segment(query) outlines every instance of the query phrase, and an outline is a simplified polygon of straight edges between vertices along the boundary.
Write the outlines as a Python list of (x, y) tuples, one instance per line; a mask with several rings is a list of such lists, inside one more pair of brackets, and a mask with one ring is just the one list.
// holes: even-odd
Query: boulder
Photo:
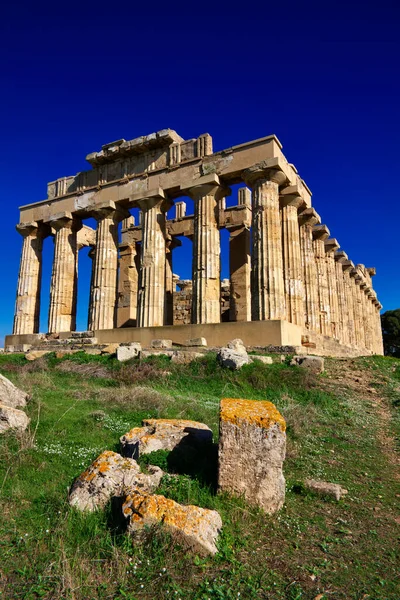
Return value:
[(30, 420), (26, 414), (21, 410), (16, 409), (6, 405), (0, 404), (0, 434), (10, 429), (14, 429), (20, 431), (24, 431), (28, 427)]
[(134, 492), (127, 496), (122, 508), (123, 514), (128, 521), (127, 531), (135, 538), (140, 540), (146, 532), (147, 528), (162, 524), (171, 534), (174, 540), (196, 553), (204, 555), (216, 554), (217, 550), (216, 542), (222, 526), (222, 521), (218, 512), (191, 505), (181, 505), (172, 500), (160, 495), (153, 495)]
[(0, 374), (0, 403), (7, 406), (14, 408), (21, 407), (25, 407), (29, 396), (26, 392), (23, 391), (18, 388), (10, 381), (5, 377)]
[(203, 358), (204, 354), (202, 353), (187, 351), (174, 351), (171, 358), (171, 362), (178, 364), (188, 364), (195, 360), (199, 358)]
[(245, 346), (242, 340), (238, 338), (235, 339), (228, 342), (226, 347), (230, 349), (239, 354), (242, 354), (247, 356), (247, 351)]
[(260, 355), (253, 355), (251, 356), (250, 357), (251, 361), (257, 360), (265, 364), (269, 364), (267, 365), (273, 364), (273, 360), (272, 357)]
[(172, 340), (168, 339), (154, 339), (156, 340), (152, 340), (151, 345), (152, 348), (164, 349), (168, 349), (172, 348)]
[(314, 373), (319, 374), (324, 371), (324, 358), (316, 356), (310, 356), (306, 355), (306, 356), (297, 355), (293, 357), (293, 358), (290, 364), (299, 366), (307, 369)]
[(120, 345), (119, 343), (111, 343), (102, 347), (102, 354), (115, 354), (117, 351)]
[(108, 501), (115, 496), (122, 496), (127, 489), (148, 492), (154, 491), (158, 486), (163, 475), (163, 471), (155, 466), (149, 467), (147, 474), (143, 473), (135, 460), (123, 457), (113, 451), (104, 451), (74, 482), (69, 493), (69, 504), (82, 511), (93, 511), (100, 508), (104, 508)]
[(32, 351), (28, 351), (25, 355), (26, 360), (31, 361), (33, 361), (46, 355), (50, 353), (52, 351), (48, 350), (30, 350)]
[(96, 348), (86, 348), (85, 351), (86, 354), (95, 356), (96, 355), (101, 355), (102, 353), (102, 351), (100, 349)]
[(189, 347), (193, 346), (198, 347), (207, 347), (207, 340), (203, 337), (198, 337), (200, 338), (195, 338), (187, 340), (185, 344), (185, 345)]
[(249, 503), (261, 507), (265, 512), (272, 514), (281, 508), (284, 502), (285, 494), (285, 481), (282, 470), (286, 447), (286, 425), (283, 417), (271, 402), (262, 402), (239, 399), (222, 399), (220, 407), (219, 476), (218, 480), (219, 490), (240, 496), (244, 496)]
[(245, 364), (249, 364), (251, 361), (247, 353), (237, 352), (229, 348), (225, 347), (220, 349), (217, 355), (217, 359), (219, 363), (222, 367), (228, 368), (232, 370), (237, 370), (244, 366)]
[(306, 479), (304, 483), (305, 487), (309, 490), (318, 494), (322, 496), (328, 496), (338, 501), (345, 495), (348, 494), (348, 490), (337, 484), (311, 479)]
[(169, 419), (147, 419), (142, 422), (143, 426), (134, 428), (119, 439), (122, 447), (122, 453), (124, 456), (136, 458), (143, 454), (148, 454), (154, 451), (161, 450), (166, 450), (171, 451), (181, 444), (187, 444), (193, 446), (212, 442), (213, 435), (211, 429), (205, 424), (189, 420)]
[(138, 357), (141, 351), (141, 344), (137, 342), (133, 342), (128, 345), (120, 345), (117, 349), (117, 357), (118, 361), (123, 362), (127, 361), (134, 358)]

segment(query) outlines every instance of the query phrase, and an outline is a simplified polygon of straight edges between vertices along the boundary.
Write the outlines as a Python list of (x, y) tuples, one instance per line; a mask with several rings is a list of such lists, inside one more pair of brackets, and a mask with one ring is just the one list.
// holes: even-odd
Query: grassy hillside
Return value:
[[(397, 549), (400, 518), (395, 506), (399, 499), (398, 472), (398, 408), (400, 400), (400, 360), (379, 357), (326, 361), (327, 372), (317, 377), (287, 364), (265, 365), (257, 362), (236, 373), (220, 369), (212, 354), (189, 365), (174, 365), (162, 357), (120, 365), (115, 359), (74, 354), (69, 360), (41, 359), (29, 364), (21, 354), (0, 356), (0, 372), (33, 396), (27, 410), (31, 420), (30, 432), (17, 437), (11, 434), (0, 437), (0, 598), (45, 599), (228, 599), (331, 599), (384, 600), (400, 598)], [(218, 437), (218, 405), (222, 396), (274, 401), (288, 422), (288, 450), (284, 469), (287, 483), (286, 503), (282, 511), (271, 518), (240, 500), (215, 493), (216, 452), (176, 465), (170, 463), (167, 452), (156, 452), (148, 461), (181, 475), (163, 478), (160, 492), (180, 502), (197, 504), (220, 511), (224, 525), (216, 558), (198, 558), (173, 545), (165, 532), (152, 533), (144, 546), (135, 546), (114, 520), (111, 510), (85, 516), (68, 507), (67, 492), (74, 478), (104, 449), (118, 450), (118, 437), (147, 417), (189, 418), (207, 423)], [(301, 484), (307, 476), (343, 484), (350, 492), (339, 504), (306, 492)]]

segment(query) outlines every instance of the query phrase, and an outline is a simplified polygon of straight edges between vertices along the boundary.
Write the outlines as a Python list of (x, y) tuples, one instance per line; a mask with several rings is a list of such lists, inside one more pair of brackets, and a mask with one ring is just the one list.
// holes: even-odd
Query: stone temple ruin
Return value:
[[(54, 236), (54, 255), (51, 285), (48, 333), (67, 340), (76, 327), (78, 265), (79, 249), (89, 245), (93, 261), (88, 326), (100, 344), (136, 341), (145, 345), (155, 338), (168, 338), (178, 345), (191, 338), (205, 337), (210, 346), (220, 346), (233, 338), (241, 338), (247, 346), (303, 346), (304, 352), (338, 355), (383, 354), (379, 311), (381, 307), (371, 283), (376, 269), (353, 264), (311, 206), (311, 192), (293, 165), (285, 159), (280, 142), (272, 135), (213, 153), (211, 136), (205, 133), (196, 139), (184, 140), (173, 130), (167, 129), (129, 141), (119, 140), (86, 157), (92, 169), (48, 183), (48, 199), (21, 207), (18, 229), (23, 241), (13, 333), (6, 340), (6, 348), (16, 349), (44, 338), (39, 329), (43, 239)], [(179, 280), (173, 273), (173, 252), (183, 236), (193, 241), (192, 280)], [(220, 231), (224, 227), (229, 231), (229, 260), (230, 278), (221, 282)], [(239, 183), (237, 205), (226, 207), (226, 200)], [(184, 196), (194, 200), (194, 215), (187, 215)], [(96, 231), (84, 224), (85, 219), (95, 217), (97, 224)], [(141, 210), (138, 224), (129, 211), (135, 207)]]

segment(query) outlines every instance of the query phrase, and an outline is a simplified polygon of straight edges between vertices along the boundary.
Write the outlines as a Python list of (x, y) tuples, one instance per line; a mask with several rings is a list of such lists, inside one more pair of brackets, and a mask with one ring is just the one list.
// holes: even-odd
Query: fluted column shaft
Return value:
[(91, 311), (89, 319), (89, 330), (96, 330), (111, 329), (115, 327), (115, 321), (117, 297), (118, 255), (118, 223), (123, 217), (116, 208), (114, 202), (108, 202), (106, 206), (97, 207), (94, 215), (98, 222), (96, 233), (96, 244), (93, 268), (93, 280), (91, 300)]
[(339, 337), (340, 341), (345, 345), (349, 345), (349, 334), (348, 313), (349, 311), (347, 299), (347, 291), (345, 287), (343, 268), (342, 264), (339, 259), (335, 255), (335, 264), (337, 288), (338, 304), (338, 311), (339, 320), (338, 318), (340, 336)]
[(361, 303), (360, 290), (359, 286), (356, 280), (359, 276), (355, 270), (350, 271), (351, 282), (351, 286), (353, 297), (354, 320), (355, 330), (355, 340), (357, 348), (362, 348), (365, 346), (364, 329), (364, 325), (362, 321)]
[(74, 331), (76, 327), (77, 293), (77, 278), (78, 256), (77, 232), (81, 227), (81, 222), (73, 218), (71, 214), (65, 213), (48, 223), (55, 232), (54, 245), (54, 254), (50, 293), (49, 316), (48, 329), (50, 333)]
[(176, 288), (176, 285), (174, 281), (173, 266), (173, 249), (182, 245), (181, 241), (175, 238), (166, 240), (166, 256), (165, 289), (166, 293), (165, 308), (165, 325), (173, 325), (173, 311), (174, 307), (173, 302), (173, 295)]
[(137, 244), (134, 242), (130, 244), (126, 243), (120, 244), (119, 274), (118, 285), (118, 300), (117, 323), (117, 327), (130, 326), (135, 326), (137, 319), (137, 302), (138, 292), (139, 270), (139, 259), (138, 255)]
[(367, 294), (369, 293), (369, 289), (366, 283), (362, 282), (360, 286), (361, 296), (362, 317), (364, 325), (364, 333), (365, 347), (372, 352), (373, 348), (373, 325), (371, 321), (371, 315), (369, 309), (369, 300)]
[(139, 203), (142, 213), (142, 243), (141, 266), (138, 313), (138, 327), (163, 326), (165, 313), (166, 244), (165, 240), (166, 232), (165, 210), (167, 209), (165, 198), (160, 196), (147, 197)]
[(312, 209), (306, 209), (300, 216), (300, 239), (303, 274), (305, 293), (304, 313), (305, 317), (305, 325), (307, 329), (319, 333), (320, 331), (319, 307), (318, 284), (318, 276), (313, 243), (313, 226), (320, 222), (319, 215)]
[(354, 266), (351, 260), (344, 260), (342, 264), (344, 280), (344, 287), (346, 298), (348, 310), (347, 314), (348, 340), (348, 344), (353, 348), (357, 346), (356, 329), (354, 299), (353, 287), (354, 285), (350, 274)]
[(284, 198), (281, 211), (282, 221), (283, 258), (285, 291), (286, 311), (287, 318), (290, 322), (303, 327), (305, 324), (304, 307), (305, 299), (305, 293), (303, 281), (303, 270), (300, 240), (300, 232), (298, 214), (298, 209), (305, 203), (301, 198), (296, 196), (289, 198)]
[(328, 237), (329, 231), (321, 226), (314, 226), (313, 234), (314, 238), (313, 244), (317, 270), (318, 287), (319, 309), (320, 334), (330, 336), (332, 335), (331, 320), (330, 304), (329, 289), (325, 248), (325, 244), (324, 240)]
[(192, 307), (192, 324), (219, 323), (221, 319), (220, 288), (220, 237), (218, 221), (219, 217), (219, 203), (224, 196), (228, 195), (228, 191), (223, 188), (216, 182), (211, 182), (190, 189), (189, 194), (194, 200), (194, 226), (192, 276), (193, 284)]
[(328, 239), (325, 243), (327, 274), (329, 293), (330, 316), (331, 324), (331, 336), (340, 340), (342, 333), (340, 325), (339, 312), (338, 287), (337, 282), (334, 252), (339, 247), (335, 240)]
[(251, 264), (250, 229), (244, 225), (240, 227), (228, 227), (230, 235), (229, 244), (230, 290), (230, 321), (251, 321), (251, 295), (250, 290)]
[(384, 352), (383, 339), (382, 328), (380, 311), (382, 307), (382, 305), (378, 303), (376, 307), (376, 312), (377, 334), (377, 353), (383, 356)]
[(243, 176), (247, 184), (252, 187), (252, 263), (251, 280), (252, 310), (252, 320), (286, 319), (285, 287), (284, 283), (282, 241), (279, 197), (279, 186), (285, 179), (281, 172), (260, 170), (256, 168), (245, 171)]
[(23, 237), (23, 244), (21, 256), (16, 301), (13, 331), (13, 335), (31, 334), (39, 332), (40, 303), (42, 260), (42, 252), (43, 238), (36, 222), (17, 225), (17, 230)]

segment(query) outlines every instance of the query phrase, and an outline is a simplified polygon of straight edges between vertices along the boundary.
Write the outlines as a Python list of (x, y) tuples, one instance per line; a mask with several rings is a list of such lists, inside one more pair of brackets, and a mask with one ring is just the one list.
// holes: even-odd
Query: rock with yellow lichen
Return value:
[(0, 374), (0, 403), (7, 406), (14, 408), (21, 408), (25, 407), (28, 399), (28, 394), (18, 388), (7, 378)]
[(269, 514), (276, 512), (283, 506), (285, 495), (285, 481), (282, 470), (286, 449), (286, 425), (283, 417), (272, 403), (240, 399), (222, 399), (220, 408), (219, 474), (218, 478), (219, 490), (240, 496), (244, 496), (249, 503), (260, 507)]
[(154, 491), (158, 486), (163, 475), (163, 471), (159, 467), (149, 466), (148, 473), (142, 473), (139, 466), (135, 460), (123, 457), (113, 451), (104, 451), (74, 482), (69, 493), (69, 504), (82, 511), (93, 511), (100, 508), (104, 508), (107, 503), (112, 497), (124, 495), (127, 489), (148, 492)]
[(194, 552), (204, 555), (217, 553), (216, 542), (222, 526), (222, 521), (218, 512), (191, 505), (181, 505), (172, 500), (160, 495), (152, 495), (143, 493), (133, 492), (127, 496), (122, 508), (123, 514), (128, 521), (128, 532), (136, 539), (141, 540), (146, 531), (150, 527), (162, 524), (171, 534), (174, 539)]
[(137, 458), (143, 454), (148, 454), (154, 451), (161, 450), (173, 450), (178, 446), (186, 445), (198, 446), (202, 444), (207, 444), (212, 442), (212, 430), (206, 425), (195, 421), (176, 419), (147, 419), (142, 422), (142, 427), (134, 428), (120, 438), (123, 456)]
[(1, 404), (0, 405), (0, 433), (4, 433), (6, 431), (11, 429), (19, 431), (24, 431), (28, 427), (30, 420), (24, 411)]

